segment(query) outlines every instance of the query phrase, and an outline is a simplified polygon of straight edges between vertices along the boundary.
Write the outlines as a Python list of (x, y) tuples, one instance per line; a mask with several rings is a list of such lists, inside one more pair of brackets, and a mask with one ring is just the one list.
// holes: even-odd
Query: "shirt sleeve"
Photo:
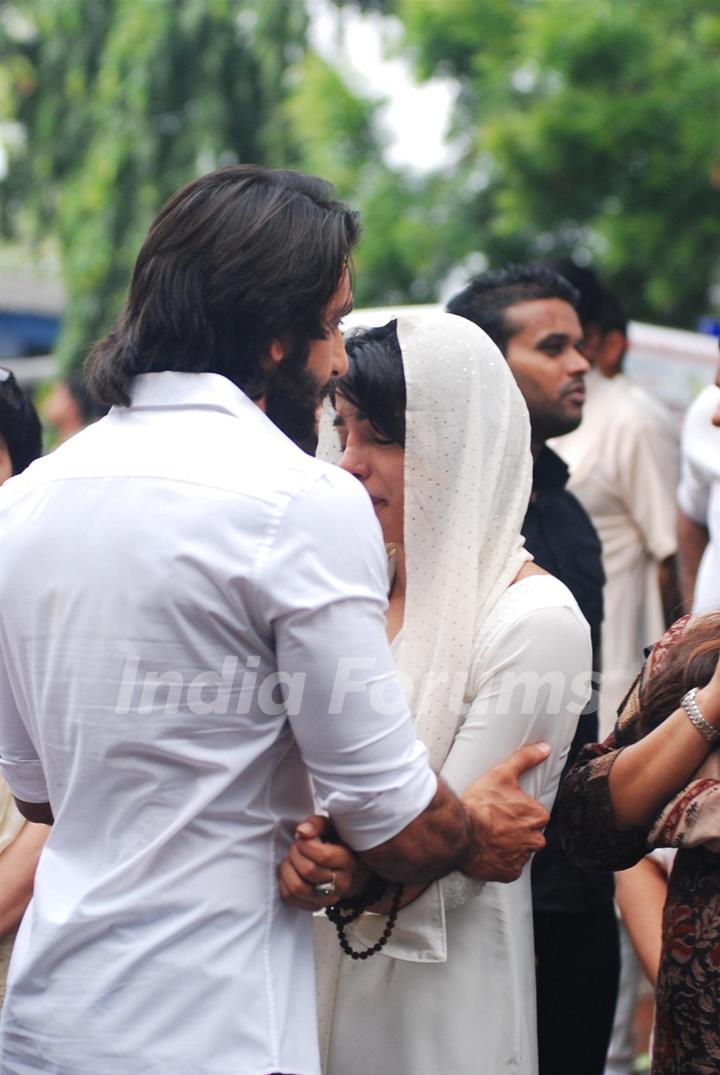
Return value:
[(702, 422), (709, 422), (709, 418), (705, 415), (704, 400), (696, 401), (687, 412), (683, 428), (681, 451), (681, 470), (677, 498), (680, 509), (690, 519), (702, 527), (707, 525), (710, 496), (712, 485), (712, 476), (698, 459), (695, 449), (696, 427)]
[(49, 801), (48, 791), (40, 760), (23, 722), (13, 693), (4, 658), (0, 649), (0, 770), (16, 799), (31, 803), (44, 803)]
[(678, 490), (678, 505), (683, 513), (691, 520), (701, 526), (707, 525), (711, 486), (708, 474), (687, 458), (683, 458), (681, 464), (681, 475)]
[[(589, 628), (578, 612), (568, 606), (540, 608), (507, 625), (477, 657), (473, 702), (442, 769), (442, 775), (459, 795), (475, 780), (525, 744), (545, 741), (553, 748), (548, 760), (524, 774), (520, 781), (526, 793), (551, 809), (577, 722), (590, 694), (592, 662)], [(401, 912), (392, 936), (383, 951), (388, 956), (414, 962), (439, 962), (447, 959), (446, 913), (479, 895), (486, 885), (455, 872), (429, 886), (420, 897)], [(365, 915), (353, 933), (361, 943), (373, 944), (384, 929), (385, 917)]]
[(650, 827), (626, 829), (616, 827), (609, 785), (610, 772), (622, 749), (631, 742), (616, 725), (615, 731), (601, 744), (589, 744), (583, 748), (576, 762), (564, 780), (558, 798), (558, 818), (563, 847), (570, 860), (583, 869), (601, 871), (626, 869), (636, 864), (647, 852)]
[(650, 555), (660, 563), (677, 551), (676, 525), (676, 495), (679, 466), (679, 445), (674, 431), (666, 422), (650, 417), (625, 428), (616, 439), (617, 462), (616, 476), (622, 497)]
[(393, 838), (423, 811), (436, 793), (437, 779), (429, 766), (426, 749), (416, 738), (407, 704), (397, 676), (386, 637), (387, 561), (380, 531), (366, 493), (353, 478), (329, 468), (313, 487), (295, 496), (285, 512), (261, 571), (259, 590), (274, 633), (278, 674), (303, 677), (299, 701), (288, 715), (296, 741), (311, 775), (320, 806), (330, 814), (342, 839), (361, 852)]

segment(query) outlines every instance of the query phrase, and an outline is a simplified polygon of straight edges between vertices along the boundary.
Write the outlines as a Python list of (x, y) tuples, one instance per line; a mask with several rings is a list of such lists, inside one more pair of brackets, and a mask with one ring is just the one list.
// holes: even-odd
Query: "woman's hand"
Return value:
[[(312, 912), (330, 905), (342, 898), (356, 896), (365, 889), (371, 871), (348, 847), (339, 843), (322, 842), (321, 836), (329, 830), (329, 819), (316, 815), (306, 818), (296, 829), (294, 842), (280, 868), (279, 880), (280, 894), (286, 903), (295, 908)], [(332, 894), (324, 896), (315, 890), (315, 885), (328, 883), (335, 886)]]

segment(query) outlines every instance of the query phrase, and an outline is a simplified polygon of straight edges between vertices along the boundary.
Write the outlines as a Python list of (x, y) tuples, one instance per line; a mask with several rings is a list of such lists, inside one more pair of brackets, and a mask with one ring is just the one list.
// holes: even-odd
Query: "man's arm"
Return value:
[(374, 871), (391, 880), (426, 883), (459, 869), (477, 881), (512, 881), (518, 877), (531, 854), (543, 848), (545, 841), (542, 830), (549, 820), (548, 811), (522, 791), (518, 781), (521, 774), (547, 760), (549, 749), (543, 744), (523, 746), (508, 759), (474, 782), (460, 801), (441, 779), (438, 783), (438, 791), (429, 806), (394, 838), (361, 853), (361, 857)]
[[(280, 870), (280, 893), (290, 905), (310, 912), (335, 901), (339, 896), (356, 895), (365, 888), (367, 873), (358, 868), (358, 858), (383, 877), (407, 884), (401, 906), (413, 902), (431, 882), (459, 868), (476, 880), (508, 882), (517, 879), (532, 852), (542, 849), (545, 842), (541, 830), (550, 817), (539, 804), (523, 793), (518, 782), (521, 775), (547, 759), (548, 749), (544, 743), (520, 747), (514, 754), (474, 782), (459, 802), (444, 782), (439, 782), (438, 791), (429, 806), (395, 837), (356, 856), (344, 846), (319, 840), (328, 830), (328, 818), (311, 816), (299, 824), (295, 840)], [(327, 898), (320, 897), (313, 885), (333, 880), (339, 887)], [(389, 911), (389, 898), (384, 898), (371, 909), (383, 913)], [(455, 846), (449, 841), (455, 827)], [(455, 861), (448, 858), (454, 851)]]
[[(293, 733), (311, 777), (320, 808), (332, 818), (340, 839), (390, 879), (425, 882), (458, 868), (483, 879), (501, 858), (500, 875), (515, 877), (531, 852), (544, 844), (540, 830), (547, 820), (546, 812), (519, 790), (514, 772), (499, 777), (489, 792), (484, 785), (469, 790), (464, 805), (432, 774), (425, 747), (418, 741), (385, 634), (387, 560), (379, 529), (366, 493), (348, 475), (327, 475), (327, 481), (293, 499), (257, 579), (258, 613), (272, 625), (278, 671), (302, 683), (302, 690), (288, 714)], [(509, 801), (506, 812), (512, 819), (512, 832), (505, 833), (501, 850), (490, 851), (489, 833), (495, 797)], [(535, 750), (523, 768), (542, 760)]]
[(0, 770), (14, 796), (18, 810), (26, 820), (43, 824), (52, 824), (53, 818), (50, 808), (48, 790), (41, 763), (17, 705), (4, 655), (0, 653), (0, 762)]
[(15, 838), (0, 855), (0, 937), (17, 927), (32, 895), (35, 872), (41, 851), (49, 832), (45, 824), (26, 824)]
[(706, 527), (687, 516), (680, 508), (677, 513), (678, 557), (679, 578), (684, 609), (686, 613), (691, 612), (697, 575), (702, 557), (709, 540), (709, 534)]

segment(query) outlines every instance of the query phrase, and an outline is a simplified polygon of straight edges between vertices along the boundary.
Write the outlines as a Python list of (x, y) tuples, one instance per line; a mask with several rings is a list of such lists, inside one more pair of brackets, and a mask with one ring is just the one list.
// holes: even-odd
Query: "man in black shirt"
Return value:
[[(586, 512), (565, 486), (569, 475), (565, 463), (544, 443), (579, 426), (585, 397), (584, 376), (590, 366), (582, 353), (582, 330), (575, 309), (578, 294), (561, 276), (541, 266), (518, 266), (478, 275), (448, 303), (448, 311), (470, 319), (490, 335), (505, 356), (529, 407), (534, 466), (532, 495), (523, 529), (527, 547), (539, 565), (566, 583), (591, 628), (595, 682), (599, 679), (603, 575), (600, 540)], [(618, 934), (613, 910), (613, 875), (589, 873), (573, 866), (562, 852), (554, 812), (546, 832), (547, 846), (534, 860), (532, 877), (536, 957), (540, 1075), (602, 1075), (613, 1021), (619, 971)], [(569, 768), (583, 744), (598, 739), (597, 699), (595, 694), (580, 718), (565, 768)]]

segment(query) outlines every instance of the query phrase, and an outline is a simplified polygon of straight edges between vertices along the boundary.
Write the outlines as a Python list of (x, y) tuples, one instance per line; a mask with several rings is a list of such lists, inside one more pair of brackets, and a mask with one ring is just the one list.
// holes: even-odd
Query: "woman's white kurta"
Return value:
[[(324, 1040), (327, 1075), (500, 1075), (505, 1072), (533, 1075), (537, 1072), (534, 959), (529, 864), (514, 884), (477, 884), (458, 874), (432, 885), (418, 900), (400, 912), (397, 928), (385, 952), (366, 961), (340, 961), (334, 1003), (327, 962), (333, 963), (327, 920), (319, 922), (321, 963), (320, 1016)], [(588, 627), (566, 586), (550, 576), (531, 576), (509, 588), (486, 621), (481, 637), (475, 640), (471, 685), (473, 699), (441, 773), (456, 792), (462, 792), (477, 776), (497, 764), (523, 743), (546, 741), (554, 748), (548, 761), (522, 777), (523, 788), (550, 810), (579, 713), (587, 699), (591, 653)], [(387, 918), (366, 915), (352, 936), (356, 948), (375, 941)]]

